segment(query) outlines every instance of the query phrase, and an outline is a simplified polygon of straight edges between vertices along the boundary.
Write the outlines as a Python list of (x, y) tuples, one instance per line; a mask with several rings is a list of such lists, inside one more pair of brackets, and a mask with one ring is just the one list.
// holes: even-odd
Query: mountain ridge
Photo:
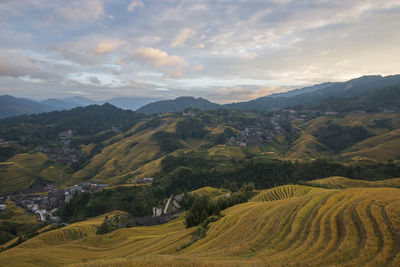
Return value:
[(0, 119), (3, 118), (28, 114), (37, 114), (47, 112), (65, 110), (70, 110), (77, 107), (83, 107), (91, 105), (101, 105), (107, 103), (109, 103), (119, 108), (133, 111), (143, 106), (152, 102), (162, 100), (159, 98), (131, 97), (121, 98), (123, 97), (114, 98), (102, 101), (96, 101), (86, 98), (78, 96), (67, 98), (63, 98), (59, 99), (55, 98), (50, 98), (43, 100), (36, 100), (27, 98), (23, 98), (7, 95), (0, 95)]
[(185, 96), (183, 97), (179, 97), (175, 99), (171, 100), (166, 100), (154, 102), (147, 105), (136, 110), (137, 112), (148, 113), (148, 114), (157, 113), (171, 112), (182, 111), (188, 108), (196, 108), (202, 110), (212, 110), (217, 109), (221, 107), (221, 105), (211, 102), (201, 97), (197, 98), (189, 96)]
[(173, 99), (169, 99), (165, 100), (157, 98), (133, 97), (119, 97), (101, 101), (94, 101), (83, 97), (77, 96), (68, 98), (58, 99), (51, 98), (41, 101), (37, 101), (30, 99), (18, 98), (10, 96), (0, 96), (0, 118), (24, 114), (32, 114), (57, 110), (62, 110), (71, 109), (80, 106), (109, 103), (115, 106), (123, 109), (127, 109), (148, 114), (183, 111), (188, 108), (194, 108), (202, 110), (229, 109), (254, 110), (264, 111), (273, 110), (297, 106), (305, 106), (314, 104), (332, 97), (347, 99), (385, 87), (400, 84), (400, 75), (391, 75), (387, 76), (375, 75), (368, 75), (342, 82), (327, 82), (297, 89), (292, 90), (282, 93), (273, 94), (261, 97), (248, 101), (225, 104), (221, 105), (200, 97), (184, 96)]
[[(297, 106), (306, 106), (311, 105), (332, 97), (341, 98), (350, 98), (380, 89), (384, 87), (400, 84), (400, 75), (391, 75), (387, 76), (375, 75), (368, 75), (342, 82), (328, 82), (324, 83), (292, 90), (284, 93), (273, 94), (261, 97), (248, 101), (224, 104), (222, 105), (211, 102), (202, 98), (186, 97), (181, 97), (171, 100), (167, 100), (151, 103), (135, 111), (151, 114), (157, 113), (183, 111), (188, 108), (198, 108), (202, 110), (225, 109), (256, 110), (262, 111), (275, 110)], [(209, 102), (206, 105), (205, 101)]]

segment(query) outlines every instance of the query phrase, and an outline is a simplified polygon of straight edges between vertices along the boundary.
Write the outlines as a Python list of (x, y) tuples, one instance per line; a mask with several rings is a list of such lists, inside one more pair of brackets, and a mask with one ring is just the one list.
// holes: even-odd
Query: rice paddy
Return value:
[(313, 186), (318, 186), (328, 188), (342, 188), (363, 187), (395, 187), (400, 188), (400, 178), (394, 178), (385, 180), (371, 181), (351, 179), (343, 177), (335, 176), (336, 177), (331, 177), (310, 181), (306, 183)]
[[(96, 226), (102, 222), (104, 216), (73, 224), (63, 228), (44, 233), (0, 254), (0, 266), (194, 266), (400, 266), (400, 188), (379, 187), (335, 189), (317, 188), (309, 186), (287, 185), (259, 192), (251, 201), (223, 210), (223, 218), (211, 224), (206, 236), (187, 247), (182, 246), (189, 241), (196, 228), (185, 229), (182, 215), (177, 219), (163, 225), (120, 229), (104, 235), (95, 235)], [(398, 183), (395, 179), (381, 183), (387, 185)], [(208, 192), (213, 190), (203, 189)]]

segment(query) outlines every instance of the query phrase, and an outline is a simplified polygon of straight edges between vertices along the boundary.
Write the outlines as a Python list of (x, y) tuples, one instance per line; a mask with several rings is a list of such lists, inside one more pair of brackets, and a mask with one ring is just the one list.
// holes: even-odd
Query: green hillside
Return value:
[[(397, 165), (400, 158), (399, 140), (400, 116), (396, 113), (367, 113), (363, 114), (349, 113), (339, 117), (320, 116), (306, 121), (291, 121), (291, 129), (295, 134), (276, 134), (272, 142), (257, 146), (240, 147), (224, 144), (227, 140), (257, 122), (265, 123), (265, 127), (269, 127), (269, 119), (273, 115), (269, 114), (221, 110), (217, 111), (197, 112), (192, 118), (178, 113), (140, 120), (125, 131), (116, 134), (102, 130), (93, 136), (74, 134), (71, 144), (78, 150), (82, 150), (87, 156), (74, 164), (57, 163), (48, 159), (50, 153), (26, 151), (30, 146), (39, 142), (40, 138), (36, 138), (30, 143), (14, 142), (20, 145), (21, 154), (16, 154), (0, 164), (2, 191), (25, 189), (35, 184), (54, 182), (61, 186), (87, 181), (101, 181), (112, 185), (117, 184), (135, 183), (138, 178), (155, 177), (168, 181), (173, 171), (179, 167), (188, 167), (192, 174), (213, 177), (219, 177), (217, 183), (207, 184), (204, 179), (198, 186), (222, 186), (224, 178), (244, 182), (244, 176), (249, 177), (243, 171), (254, 163), (274, 166), (274, 160), (308, 162), (318, 159), (325, 158), (340, 164), (355, 166), (366, 166), (366, 170), (358, 174), (349, 174), (340, 170), (318, 174), (315, 178), (336, 175), (345, 175), (354, 178), (365, 177), (368, 167), (378, 169), (370, 164), (381, 164), (380, 171), (390, 159)], [(372, 179), (380, 179), (392, 174), (388, 173), (367, 175)], [(52, 141), (45, 139), (43, 145), (57, 144), (57, 138)], [(299, 173), (295, 178), (288, 178), (294, 182), (301, 178)], [(11, 130), (14, 126), (3, 128), (4, 132)], [(259, 186), (275, 185), (263, 182)], [(275, 175), (274, 180), (285, 175)]]
[(398, 135), (400, 117), (398, 113), (376, 113), (356, 114), (350, 113), (342, 118), (332, 118), (324, 116), (309, 121), (305, 123), (298, 123), (300, 130), (300, 136), (288, 150), (285, 154), (286, 158), (299, 159), (313, 159), (321, 157), (329, 157), (341, 162), (386, 162), (389, 160), (396, 160), (400, 159), (397, 147), (400, 142)]
[(49, 172), (49, 168), (56, 168), (51, 166), (46, 155), (42, 153), (36, 153), (32, 154), (28, 153), (20, 154), (14, 156), (8, 160), (0, 163), (0, 192), (4, 192), (17, 191), (23, 189), (27, 189), (33, 185), (39, 185), (44, 183), (47, 181), (49, 182), (58, 177), (52, 177), (51, 173)]
[[(86, 181), (100, 181), (111, 185), (122, 184), (134, 184), (136, 180), (154, 176), (162, 190), (173, 191), (179, 180), (184, 186), (179, 190), (191, 190), (209, 185), (219, 187), (231, 182), (231, 188), (238, 187), (248, 180), (254, 182), (257, 188), (270, 187), (288, 182), (295, 183), (307, 176), (311, 179), (337, 175), (342, 175), (354, 178), (382, 179), (386, 177), (395, 177), (399, 171), (400, 149), (400, 114), (395, 112), (367, 112), (352, 109), (344, 111), (339, 109), (334, 115), (325, 114), (325, 109), (311, 110), (317, 106), (299, 107), (294, 110), (283, 110), (270, 112), (245, 111), (224, 109), (203, 111), (198, 109), (189, 109), (185, 112), (167, 113), (160, 115), (147, 115), (119, 109), (109, 104), (94, 105), (67, 111), (58, 111), (36, 115), (26, 115), (0, 120), (0, 137), (6, 140), (0, 147), (1, 192), (15, 191), (46, 183), (55, 183), (61, 187)], [(397, 103), (397, 86), (372, 90), (382, 78), (367, 78), (351, 81), (360, 96), (346, 99), (347, 103), (356, 106), (360, 103), (367, 108), (373, 98), (377, 106), (385, 107), (389, 100), (385, 95), (389, 94), (393, 103)], [(245, 138), (245, 145), (241, 146), (243, 136), (250, 132), (262, 135), (255, 145)], [(360, 91), (365, 79), (377, 81), (365, 94)], [(71, 158), (57, 160), (65, 147), (74, 151)], [(71, 129), (72, 135), (66, 144), (60, 138), (60, 134)], [(313, 165), (312, 176), (304, 173), (306, 164)], [(311, 163), (322, 159), (328, 162), (324, 170), (319, 163)], [(332, 90), (342, 90), (339, 84), (330, 84)], [(262, 179), (262, 172), (272, 176), (266, 181)], [(279, 166), (288, 166), (285, 171), (274, 171)], [(386, 78), (390, 84), (397, 76)], [(296, 161), (302, 164), (292, 166)]]

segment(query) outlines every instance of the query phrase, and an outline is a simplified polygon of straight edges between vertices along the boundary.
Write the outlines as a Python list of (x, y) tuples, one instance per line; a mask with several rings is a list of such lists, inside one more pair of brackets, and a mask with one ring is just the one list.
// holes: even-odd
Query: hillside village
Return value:
[(81, 183), (61, 190), (56, 188), (55, 184), (49, 184), (44, 187), (28, 193), (23, 192), (19, 192), (15, 195), (8, 195), (7, 199), (14, 201), (15, 205), (19, 206), (29, 213), (35, 214), (40, 222), (62, 223), (61, 218), (55, 215), (57, 208), (69, 202), (74, 197), (82, 193), (87, 192), (93, 193), (108, 186), (107, 184), (89, 183)]
[[(39, 222), (49, 222), (55, 224), (65, 224), (59, 216), (55, 215), (58, 208), (70, 202), (75, 197), (85, 192), (94, 193), (104, 188), (108, 187), (108, 184), (92, 183), (81, 183), (62, 189), (57, 189), (55, 184), (49, 184), (41, 188), (32, 189), (27, 192), (22, 191), (12, 195), (6, 195), (0, 196), (0, 210), (6, 210), (7, 208), (6, 201), (13, 201), (18, 206), (22, 208), (27, 212), (36, 215)], [(179, 195), (175, 195), (166, 200), (164, 207), (153, 207), (153, 214), (150, 216), (146, 216), (134, 218), (127, 223), (124, 227), (132, 227), (144, 225), (155, 225), (165, 223), (178, 216), (182, 211), (181, 202), (183, 198)], [(138, 184), (151, 185), (153, 181), (153, 178), (143, 178), (135, 182)]]
[(247, 127), (242, 131), (235, 136), (231, 136), (226, 142), (227, 145), (232, 146), (238, 146), (242, 147), (253, 146), (257, 147), (265, 144), (274, 142), (274, 136), (279, 135), (284, 135), (288, 133), (286, 128), (284, 124), (288, 122), (297, 121), (307, 121), (316, 118), (320, 116), (335, 116), (340, 115), (340, 112), (333, 111), (325, 112), (320, 112), (322, 111), (303, 109), (305, 110), (284, 109), (274, 113), (270, 119), (270, 128), (266, 129), (259, 126), (253, 126)]
[(36, 147), (36, 151), (44, 152), (49, 154), (49, 158), (51, 161), (63, 163), (73, 163), (77, 162), (86, 157), (85, 155), (81, 150), (71, 147), (71, 141), (73, 134), (72, 130), (69, 130), (62, 132), (58, 135), (59, 141), (58, 148), (51, 149), (43, 145), (39, 145)]

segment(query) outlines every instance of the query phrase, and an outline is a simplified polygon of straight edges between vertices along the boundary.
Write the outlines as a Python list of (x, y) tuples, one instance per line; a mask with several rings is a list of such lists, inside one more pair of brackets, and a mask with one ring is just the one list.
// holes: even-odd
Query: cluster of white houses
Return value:
[(265, 130), (257, 128), (246, 128), (245, 130), (239, 133), (235, 136), (233, 136), (227, 141), (227, 145), (236, 146), (246, 147), (247, 146), (259, 146), (267, 142), (272, 142), (274, 134), (275, 133), (271, 130)]
[(57, 208), (67, 203), (75, 196), (81, 193), (86, 192), (93, 192), (108, 186), (107, 184), (87, 183), (83, 183), (74, 185), (63, 190), (57, 190), (55, 185), (47, 185), (44, 190), (49, 190), (48, 195), (38, 194), (24, 194), (20, 193), (13, 197), (15, 204), (23, 208), (28, 212), (36, 214), (38, 218), (38, 220), (43, 222), (48, 221), (54, 223), (61, 223), (61, 218), (54, 215)]

